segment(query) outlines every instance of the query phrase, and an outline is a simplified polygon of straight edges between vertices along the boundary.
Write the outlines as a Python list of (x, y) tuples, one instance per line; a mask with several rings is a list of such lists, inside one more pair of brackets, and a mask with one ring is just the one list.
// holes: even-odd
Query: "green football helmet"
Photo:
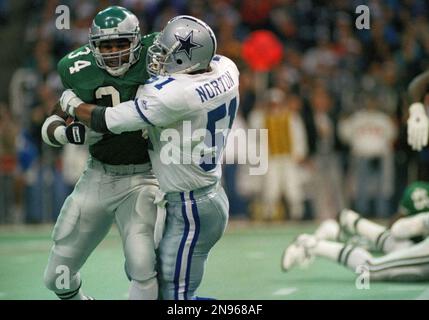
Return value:
[[(120, 76), (126, 73), (131, 66), (139, 60), (141, 49), (141, 45), (140, 41), (141, 37), (138, 18), (128, 10), (119, 6), (111, 6), (99, 12), (95, 17), (89, 32), (89, 42), (90, 48), (98, 66), (108, 72), (113, 76)], [(128, 49), (112, 53), (101, 53), (99, 47), (101, 42), (108, 40), (116, 40), (119, 39), (126, 39), (131, 43)], [(128, 62), (123, 62), (124, 56), (129, 56)], [(113, 61), (114, 66), (108, 65)]]
[(402, 196), (400, 203), (400, 209), (399, 207), (400, 212), (406, 215), (414, 215), (423, 212), (429, 212), (429, 183), (422, 181), (417, 181), (410, 184), (405, 190)]

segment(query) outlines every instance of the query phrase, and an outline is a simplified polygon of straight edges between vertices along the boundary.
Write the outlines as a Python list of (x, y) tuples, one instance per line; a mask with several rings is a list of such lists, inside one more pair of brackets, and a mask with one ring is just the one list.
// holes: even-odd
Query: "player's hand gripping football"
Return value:
[(409, 117), (407, 121), (407, 127), (408, 143), (412, 148), (414, 150), (420, 151), (423, 147), (427, 146), (428, 142), (429, 128), (429, 120), (427, 115), (423, 103), (417, 102), (411, 105), (409, 109)]

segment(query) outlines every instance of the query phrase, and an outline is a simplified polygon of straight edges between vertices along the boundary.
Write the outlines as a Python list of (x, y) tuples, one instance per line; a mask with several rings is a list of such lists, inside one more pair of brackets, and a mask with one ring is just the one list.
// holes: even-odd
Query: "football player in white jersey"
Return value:
[(193, 299), (203, 276), (204, 266), (210, 250), (221, 237), (226, 227), (228, 216), (228, 200), (220, 184), (221, 174), (220, 159), (239, 104), (239, 72), (234, 62), (223, 56), (215, 55), (217, 44), (215, 35), (209, 26), (202, 21), (190, 16), (179, 16), (171, 19), (149, 49), (148, 71), (155, 76), (137, 91), (135, 100), (119, 104), (112, 108), (104, 108), (95, 105), (85, 104), (70, 90), (64, 92), (61, 99), (62, 110), (78, 118), (96, 131), (118, 133), (143, 129), (147, 131), (152, 147), (149, 152), (154, 172), (159, 181), (163, 196), (158, 202), (166, 203), (167, 215), (163, 237), (159, 246), (158, 261), (160, 291), (162, 299)]

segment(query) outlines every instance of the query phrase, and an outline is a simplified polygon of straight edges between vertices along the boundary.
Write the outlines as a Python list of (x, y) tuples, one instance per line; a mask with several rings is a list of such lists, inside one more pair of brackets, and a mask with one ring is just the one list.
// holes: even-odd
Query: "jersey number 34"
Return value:
[[(86, 60), (79, 60), (75, 61), (73, 66), (69, 67), (69, 70), (70, 74), (74, 74), (74, 73), (78, 72), (84, 68), (90, 66), (91, 64), (91, 62)], [(81, 51), (75, 52), (70, 53), (68, 56), (69, 59), (73, 59), (79, 56), (86, 55), (90, 53), (91, 52), (89, 47), (86, 47), (85, 49)]]

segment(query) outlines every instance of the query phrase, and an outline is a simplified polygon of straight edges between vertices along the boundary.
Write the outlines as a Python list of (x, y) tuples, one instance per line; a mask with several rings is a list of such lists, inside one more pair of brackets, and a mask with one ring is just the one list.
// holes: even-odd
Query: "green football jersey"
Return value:
[(401, 199), (400, 204), (400, 209), (404, 214), (409, 215), (413, 215), (418, 213), (425, 212), (429, 211), (429, 183), (420, 181), (418, 181), (409, 185), (405, 190)]
[[(88, 45), (83, 46), (67, 55), (60, 60), (57, 67), (58, 72), (65, 88), (72, 89), (84, 102), (106, 107), (111, 107), (125, 101), (133, 100), (139, 86), (145, 83), (149, 76), (146, 70), (146, 56), (148, 47), (152, 44), (156, 33), (152, 33), (141, 38), (142, 46), (139, 60), (121, 77), (113, 77), (106, 71), (98, 67), (94, 58)], [(140, 164), (149, 162), (149, 157), (147, 151), (148, 141), (142, 137), (141, 129), (140, 131), (122, 133), (118, 135), (109, 133), (104, 135), (102, 139), (89, 147), (89, 151), (92, 156), (103, 163), (114, 165), (127, 164)]]

